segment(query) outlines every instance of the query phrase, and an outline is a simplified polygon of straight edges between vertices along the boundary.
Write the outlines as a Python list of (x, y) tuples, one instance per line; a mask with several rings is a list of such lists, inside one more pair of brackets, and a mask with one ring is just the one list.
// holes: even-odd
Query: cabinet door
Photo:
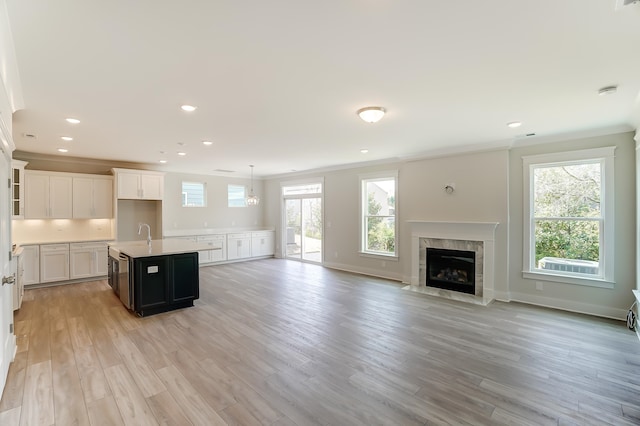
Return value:
[(49, 249), (45, 248), (48, 246), (41, 246), (40, 261), (41, 283), (68, 280), (69, 278), (69, 250), (67, 245), (66, 250), (61, 248)]
[(49, 177), (49, 192), (50, 218), (73, 218), (72, 205), (72, 178), (67, 176), (52, 176)]
[(117, 176), (118, 188), (118, 198), (123, 199), (140, 199), (140, 173), (118, 172)]
[(49, 177), (45, 175), (25, 173), (25, 219), (40, 219), (49, 217)]
[(143, 174), (140, 176), (141, 198), (145, 199), (154, 200), (162, 200), (163, 196), (164, 176), (147, 174)]
[(94, 218), (113, 218), (113, 183), (112, 179), (93, 179), (93, 198)]
[(251, 237), (244, 237), (242, 238), (229, 238), (228, 241), (227, 252), (227, 256), (228, 260), (240, 259), (245, 258), (251, 257)]
[(135, 305), (133, 309), (137, 312), (147, 309), (158, 308), (167, 305), (170, 301), (170, 295), (169, 286), (170, 284), (169, 257), (165, 256), (141, 258), (134, 260), (134, 278), (135, 282), (134, 291), (135, 293), (134, 300)]
[(93, 179), (89, 178), (79, 178), (73, 177), (73, 218), (93, 218)]
[(30, 246), (23, 246), (22, 263), (23, 261), (23, 273), (24, 285), (28, 285), (37, 284), (40, 282), (39, 253), (39, 245), (32, 245)]
[(106, 244), (105, 244), (104, 248), (99, 248), (94, 251), (95, 259), (95, 267), (94, 276), (106, 276), (108, 272), (108, 250)]
[(263, 232), (259, 233), (254, 233), (252, 237), (252, 245), (251, 243), (252, 255), (253, 257), (260, 256), (270, 256), (274, 254), (274, 236), (272, 232)]
[(199, 298), (199, 279), (198, 260), (195, 253), (186, 253), (171, 256), (172, 269), (172, 275), (171, 302), (180, 302)]
[(93, 270), (94, 258), (94, 251), (90, 249), (85, 249), (83, 250), (72, 250), (70, 253), (70, 279), (76, 279), (90, 277), (95, 275)]

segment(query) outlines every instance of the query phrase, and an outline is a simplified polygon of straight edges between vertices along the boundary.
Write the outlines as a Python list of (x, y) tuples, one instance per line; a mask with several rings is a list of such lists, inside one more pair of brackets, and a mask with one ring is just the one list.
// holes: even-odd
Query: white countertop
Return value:
[(151, 240), (151, 245), (149, 246), (146, 241), (136, 241), (114, 242), (108, 246), (132, 258), (137, 258), (157, 256), (195, 252), (203, 250), (216, 250), (206, 243), (199, 243), (186, 240), (174, 239)]
[(166, 237), (191, 236), (214, 235), (218, 234), (223, 235), (231, 233), (257, 232), (264, 231), (274, 231), (274, 228), (264, 227), (256, 227), (254, 228), (212, 228), (190, 229), (167, 229), (163, 230), (163, 235)]

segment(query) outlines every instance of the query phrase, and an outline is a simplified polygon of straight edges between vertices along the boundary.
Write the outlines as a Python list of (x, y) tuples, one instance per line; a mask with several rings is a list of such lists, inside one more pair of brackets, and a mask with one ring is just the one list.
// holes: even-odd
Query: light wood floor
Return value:
[(139, 319), (125, 311), (105, 281), (29, 290), (15, 321), (19, 347), (0, 406), (0, 425), (186, 425), (191, 424), (344, 425), (495, 424), (530, 425), (640, 424), (640, 341), (623, 323), (516, 304), (494, 303), (486, 307), (461, 303), (401, 290), (400, 284), (289, 261), (272, 259), (201, 268), (201, 296), (195, 307)]

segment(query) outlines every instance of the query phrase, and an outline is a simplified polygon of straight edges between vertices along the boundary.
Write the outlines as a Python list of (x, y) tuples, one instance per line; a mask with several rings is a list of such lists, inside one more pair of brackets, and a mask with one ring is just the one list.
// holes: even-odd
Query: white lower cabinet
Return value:
[(21, 247), (23, 248), (22, 261), (24, 273), (23, 277), (25, 286), (37, 284), (40, 282), (40, 264), (39, 245), (26, 245)]
[(208, 244), (213, 249), (199, 252), (200, 264), (205, 264), (218, 262), (227, 260), (226, 239), (227, 241), (226, 235), (207, 235), (203, 236), (197, 236), (197, 242)]
[(40, 246), (40, 282), (42, 283), (69, 280), (69, 244), (48, 244)]
[(74, 243), (70, 244), (70, 279), (77, 279), (102, 276), (107, 275), (107, 245), (104, 241), (97, 243)]
[(251, 257), (251, 233), (233, 233), (227, 235), (227, 259), (231, 260), (249, 258)]
[(254, 257), (269, 256), (273, 256), (275, 252), (274, 241), (275, 243), (275, 233), (272, 231), (260, 231), (256, 232), (251, 232), (251, 256)]

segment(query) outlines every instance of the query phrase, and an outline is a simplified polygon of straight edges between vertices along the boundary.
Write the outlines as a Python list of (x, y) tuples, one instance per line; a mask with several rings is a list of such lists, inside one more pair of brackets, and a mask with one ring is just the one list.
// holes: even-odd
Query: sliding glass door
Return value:
[(322, 263), (322, 244), (323, 232), (322, 209), (322, 183), (288, 186), (283, 186), (284, 208), (284, 240), (287, 258), (317, 263)]

